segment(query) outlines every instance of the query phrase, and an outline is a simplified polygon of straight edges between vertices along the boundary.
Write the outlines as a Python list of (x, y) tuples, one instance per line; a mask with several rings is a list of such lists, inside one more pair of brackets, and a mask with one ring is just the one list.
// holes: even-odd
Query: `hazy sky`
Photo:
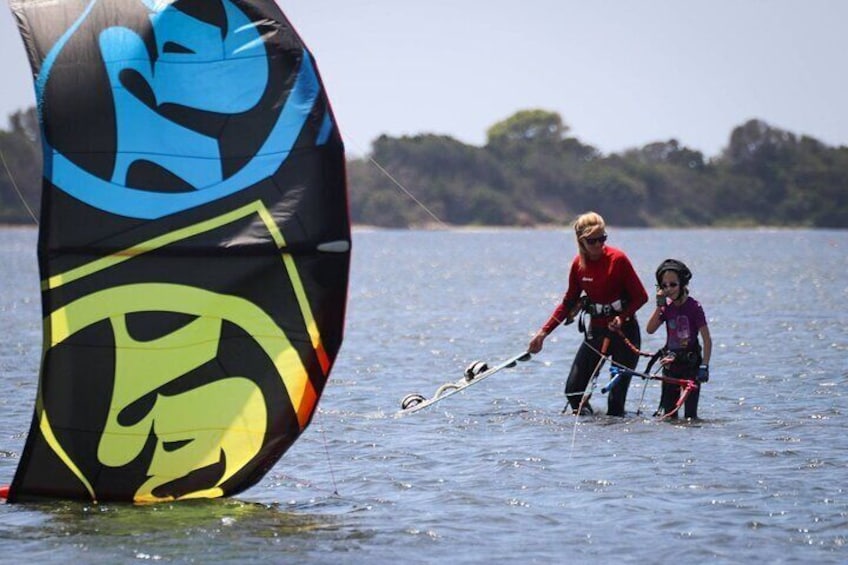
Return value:
[[(446, 134), (467, 143), (482, 145), (489, 127), (523, 108), (541, 108), (558, 112), (571, 128), (571, 134), (607, 153), (673, 138), (712, 157), (726, 145), (732, 128), (754, 117), (795, 133), (810, 135), (830, 145), (848, 145), (848, 0), (528, 0), (278, 0), (283, 9), (314, 54), (350, 153), (363, 153), (382, 132), (392, 136), (423, 133)], [(34, 103), (31, 75), (22, 44), (8, 9), (0, 10), (0, 118)]]

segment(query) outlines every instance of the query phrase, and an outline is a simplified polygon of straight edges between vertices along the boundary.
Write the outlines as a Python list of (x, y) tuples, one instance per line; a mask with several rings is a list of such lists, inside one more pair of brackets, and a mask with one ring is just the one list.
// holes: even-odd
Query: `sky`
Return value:
[[(726, 147), (732, 129), (754, 118), (799, 135), (809, 135), (831, 146), (848, 145), (848, 1), (840, 0), (447, 0), (277, 0), (314, 55), (349, 153), (364, 155), (379, 135), (445, 134), (467, 144), (484, 145), (489, 127), (523, 109), (538, 108), (559, 113), (577, 139), (608, 154), (671, 138), (712, 158)], [(5, 127), (8, 114), (34, 105), (32, 74), (9, 9), (0, 9), (0, 125)]]

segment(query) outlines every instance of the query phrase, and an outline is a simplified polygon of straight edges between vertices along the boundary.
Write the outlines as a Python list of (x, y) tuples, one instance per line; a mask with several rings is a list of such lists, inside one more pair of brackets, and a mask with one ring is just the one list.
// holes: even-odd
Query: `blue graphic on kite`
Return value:
[[(230, 117), (246, 116), (258, 106), (269, 87), (275, 62), (268, 58), (266, 31), (228, 0), (219, 2), (223, 9), (219, 21), (211, 22), (199, 19), (167, 2), (148, 0), (141, 1), (149, 22), (147, 30), (117, 25), (87, 32), (86, 20), (99, 2), (93, 0), (48, 53), (36, 80), (36, 93), (39, 109), (43, 107), (49, 82), (64, 47), (95, 31), (96, 45), (114, 105), (114, 144), (111, 176), (95, 174), (45, 137), (45, 176), (59, 189), (93, 207), (112, 214), (141, 219), (154, 219), (173, 214), (229, 196), (272, 176), (289, 156), (322, 91), (312, 60), (306, 50), (299, 50), (299, 64), (285, 100), (272, 108), (277, 114), (264, 140), (249, 156), (241, 155), (238, 170), (225, 174), (226, 159), (215, 131), (199, 131), (190, 117), (214, 115), (223, 128)], [(174, 182), (142, 187), (130, 181), (132, 171), (147, 167), (168, 173), (157, 176)], [(316, 141), (320, 145), (329, 136), (325, 127)], [(323, 123), (330, 123), (329, 114), (322, 115)]]

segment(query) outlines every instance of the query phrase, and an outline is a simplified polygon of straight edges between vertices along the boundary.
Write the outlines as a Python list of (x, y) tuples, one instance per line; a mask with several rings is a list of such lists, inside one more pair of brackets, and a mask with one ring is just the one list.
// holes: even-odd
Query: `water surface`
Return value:
[[(563, 380), (581, 338), (573, 326), (560, 328), (547, 340), (542, 353), (418, 414), (396, 419), (400, 399), (411, 391), (430, 396), (440, 384), (460, 378), (464, 367), (478, 358), (493, 363), (519, 353), (562, 296), (574, 244), (567, 230), (356, 231), (345, 343), (312, 425), (265, 479), (237, 499), (146, 506), (66, 502), (0, 506), (1, 560), (92, 563), (244, 561), (334, 563), (390, 562), (613, 562), (700, 562), (841, 563), (848, 560), (846, 389), (848, 385), (848, 282), (848, 232), (793, 230), (640, 230), (611, 228), (609, 244), (626, 249), (646, 286), (653, 284), (653, 269), (666, 257), (682, 258), (695, 273), (690, 288), (706, 309), (714, 344), (710, 381), (702, 390), (698, 423), (660, 423), (649, 417), (659, 400), (659, 388), (633, 380), (626, 418), (582, 419), (561, 415)], [(22, 449), (34, 402), (41, 333), (34, 229), (2, 229), (0, 240), (4, 292), (0, 298), (0, 376), (5, 388), (0, 400), (0, 482), (10, 482)], [(661, 336), (644, 336), (643, 349), (659, 348)], [(643, 328), (649, 307), (639, 313)]]

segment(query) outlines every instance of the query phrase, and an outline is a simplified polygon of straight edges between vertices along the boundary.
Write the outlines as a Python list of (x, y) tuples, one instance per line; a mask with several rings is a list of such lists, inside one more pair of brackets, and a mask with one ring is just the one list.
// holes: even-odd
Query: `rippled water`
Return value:
[[(582, 419), (561, 415), (563, 380), (580, 337), (571, 325), (549, 337), (542, 353), (418, 414), (396, 419), (400, 398), (413, 391), (430, 396), (441, 383), (458, 379), (467, 363), (480, 358), (491, 363), (521, 352), (561, 295), (574, 245), (567, 231), (356, 231), (346, 341), (312, 426), (262, 482), (236, 499), (143, 507), (70, 503), (0, 506), (1, 560), (117, 562), (166, 561), (361, 563), (365, 562), (577, 562), (700, 562), (839, 563), (848, 561), (846, 390), (848, 383), (848, 232), (792, 230), (610, 230), (610, 244), (626, 249), (646, 285), (652, 282), (654, 266), (669, 255), (685, 260), (693, 270), (692, 294), (704, 304), (714, 341), (710, 381), (701, 392), (700, 422), (672, 424), (634, 415), (643, 392), (642, 381), (634, 380), (628, 400), (629, 417)], [(5, 283), (0, 303), (0, 377), (5, 386), (0, 402), (0, 483), (12, 480), (32, 412), (41, 332), (33, 230), (4, 229), (0, 241)], [(650, 415), (659, 399), (657, 387), (644, 389), (643, 411)], [(643, 349), (657, 349), (663, 338), (645, 335)]]

